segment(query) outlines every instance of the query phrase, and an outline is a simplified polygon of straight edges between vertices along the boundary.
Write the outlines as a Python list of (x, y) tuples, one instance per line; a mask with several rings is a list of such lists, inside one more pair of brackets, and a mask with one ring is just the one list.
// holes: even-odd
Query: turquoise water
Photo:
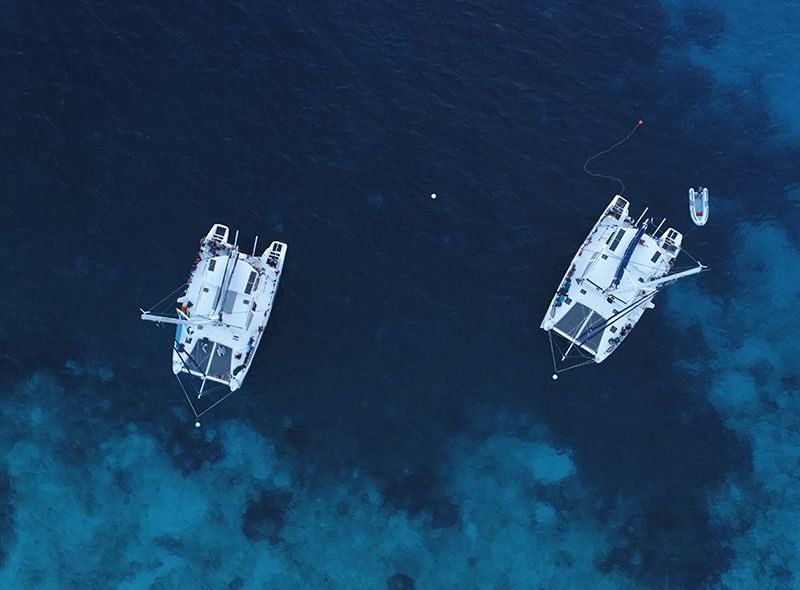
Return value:
[[(798, 382), (796, 325), (800, 142), (798, 8), (791, 2), (482, 3), (469, 0), (431, 4), (231, 2), (118, 5), (86, 1), (68, 6), (8, 2), (0, 10), (0, 210), (4, 218), (4, 312), (0, 328), (0, 587), (15, 589), (572, 588), (777, 589), (798, 587)], [(593, 169), (623, 178), (636, 215), (646, 206), (686, 233), (685, 247), (712, 270), (671, 287), (608, 361), (552, 381), (548, 339), (537, 327), (566, 266), (617, 185), (582, 173), (584, 159), (625, 136), (640, 117), (646, 123), (624, 147), (593, 162)], [(245, 385), (197, 428), (170, 369), (172, 330), (139, 321), (138, 313), (185, 280), (200, 238), (217, 221), (241, 231), (241, 243), (284, 241), (290, 248), (273, 315)], [(708, 185), (714, 215), (704, 228), (691, 229), (685, 191)]]

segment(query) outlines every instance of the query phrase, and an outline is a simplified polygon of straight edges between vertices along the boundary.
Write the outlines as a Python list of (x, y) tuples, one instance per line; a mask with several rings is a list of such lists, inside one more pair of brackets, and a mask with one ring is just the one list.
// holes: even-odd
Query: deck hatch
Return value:
[(251, 271), (248, 281), (245, 288), (245, 294), (249, 294), (252, 292), (257, 276), (257, 271)]
[(624, 229), (620, 229), (616, 235), (609, 249), (612, 251), (615, 251), (621, 240), (624, 235), (625, 231)]

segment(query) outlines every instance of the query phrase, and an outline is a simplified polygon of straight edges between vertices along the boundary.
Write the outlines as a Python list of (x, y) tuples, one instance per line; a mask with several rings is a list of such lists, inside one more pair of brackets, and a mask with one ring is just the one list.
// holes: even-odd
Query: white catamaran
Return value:
[[(571, 262), (545, 315), (540, 327), (548, 332), (555, 371), (552, 378), (557, 379), (557, 373), (591, 363), (599, 363), (606, 359), (628, 335), (647, 309), (655, 307), (651, 300), (665, 286), (677, 280), (703, 271), (706, 267), (698, 262), (688, 270), (678, 271), (673, 267), (681, 250), (683, 235), (671, 227), (657, 235), (665, 219), (651, 233), (647, 233), (651, 220), (642, 220), (648, 208), (634, 221), (629, 215), (629, 202), (618, 194), (603, 212)], [(554, 338), (553, 333), (566, 340), (563, 351), (558, 338)], [(568, 365), (568, 359), (578, 359)]]
[[(229, 242), (229, 227), (216, 223), (201, 242), (199, 253), (188, 281), (162, 301), (185, 289), (184, 294), (178, 298), (174, 315), (159, 314), (154, 309), (142, 312), (142, 319), (159, 323), (177, 324), (173, 345), (172, 368), (197, 419), (239, 388), (248, 372), (268, 322), (277, 290), (287, 248), (285, 243), (274, 241), (260, 256), (256, 256), (257, 237), (251, 255), (239, 252), (237, 232), (233, 242)], [(222, 388), (229, 388), (228, 392), (221, 396), (213, 395), (209, 406), (198, 409), (184, 384), (189, 381), (198, 400)]]

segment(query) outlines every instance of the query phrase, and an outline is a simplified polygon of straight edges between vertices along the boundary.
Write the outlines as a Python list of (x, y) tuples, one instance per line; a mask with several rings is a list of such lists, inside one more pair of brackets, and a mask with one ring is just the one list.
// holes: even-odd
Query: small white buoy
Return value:
[(436, 199), (437, 195), (434, 193), (431, 194), (431, 199)]
[(557, 374), (553, 374), (552, 377), (553, 380), (557, 380), (558, 379), (558, 375)]
[(195, 423), (195, 425), (198, 429), (201, 425), (199, 421)]

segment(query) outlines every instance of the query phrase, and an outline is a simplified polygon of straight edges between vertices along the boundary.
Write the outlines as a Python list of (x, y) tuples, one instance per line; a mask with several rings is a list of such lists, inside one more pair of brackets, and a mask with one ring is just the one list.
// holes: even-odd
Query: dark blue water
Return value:
[[(788, 23), (800, 14), (790, 3), (762, 12), (717, 3), (481, 3), (470, 1), (435, 3), (354, 2), (338, 3), (181, 2), (129, 5), (85, 1), (75, 5), (12, 3), (0, 7), (0, 200), (4, 241), (0, 374), (3, 397), (0, 468), (0, 587), (17, 589), (498, 588), (792, 588), (800, 586), (800, 464), (796, 316), (800, 132), (793, 100), (800, 49)], [(639, 117), (646, 123), (628, 143), (593, 166), (624, 179), (635, 212), (646, 207), (687, 233), (686, 247), (714, 271), (673, 286), (611, 360), (552, 382), (548, 341), (537, 325), (570, 257), (617, 187), (581, 173), (585, 158), (625, 136)], [(181, 284), (201, 236), (217, 221), (241, 230), (241, 242), (283, 240), (290, 248), (275, 310), (245, 386), (196, 429), (169, 369), (171, 331), (140, 322), (138, 312)], [(707, 227), (690, 231), (685, 189), (701, 184), (711, 188), (713, 214)]]

